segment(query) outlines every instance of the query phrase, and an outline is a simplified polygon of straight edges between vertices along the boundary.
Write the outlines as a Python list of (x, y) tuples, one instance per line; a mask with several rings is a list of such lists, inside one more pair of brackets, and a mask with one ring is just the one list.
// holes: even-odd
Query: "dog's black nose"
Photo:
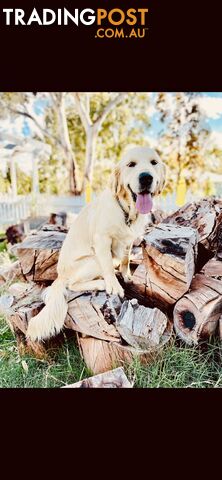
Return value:
[(142, 172), (139, 176), (139, 182), (142, 189), (149, 188), (151, 185), (153, 180), (153, 176), (150, 174), (146, 172)]

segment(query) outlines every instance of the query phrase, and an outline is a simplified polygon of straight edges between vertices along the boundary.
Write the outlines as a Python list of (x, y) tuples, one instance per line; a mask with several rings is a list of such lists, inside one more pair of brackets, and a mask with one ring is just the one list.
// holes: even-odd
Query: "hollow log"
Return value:
[(90, 377), (81, 381), (75, 383), (61, 388), (132, 388), (132, 383), (130, 383), (123, 369), (124, 368), (119, 367), (110, 371)]
[(213, 253), (216, 253), (218, 246), (218, 229), (222, 221), (222, 200), (212, 197), (208, 197), (195, 202), (189, 203), (184, 206), (171, 215), (164, 219), (163, 223), (191, 227), (197, 231), (199, 236), (199, 241), (205, 248)]
[(191, 285), (190, 291), (183, 296), (176, 304), (174, 309), (173, 316), (175, 330), (179, 337), (187, 343), (190, 344), (196, 344), (201, 340), (208, 338), (216, 332), (222, 312), (222, 262), (215, 258), (214, 258), (208, 262), (199, 274), (195, 275)]
[(152, 309), (139, 305), (137, 299), (132, 299), (134, 300), (124, 302), (117, 320), (117, 329), (124, 340), (132, 347), (146, 349), (159, 345), (162, 336), (167, 326), (167, 319), (166, 315), (156, 308)]
[(147, 300), (151, 304), (165, 308), (172, 305), (188, 291), (195, 271), (195, 262), (197, 251), (197, 235), (193, 228), (183, 227), (172, 225), (159, 224), (154, 230), (144, 237), (143, 248), (143, 262), (138, 266), (133, 275), (133, 283), (127, 287), (127, 292), (132, 293), (141, 300)]
[(55, 280), (57, 277), (57, 264), (60, 250), (66, 235), (64, 232), (52, 230), (53, 231), (43, 230), (28, 236), (18, 247), (16, 251), (20, 262), (22, 273), (26, 280), (38, 282), (46, 282)]

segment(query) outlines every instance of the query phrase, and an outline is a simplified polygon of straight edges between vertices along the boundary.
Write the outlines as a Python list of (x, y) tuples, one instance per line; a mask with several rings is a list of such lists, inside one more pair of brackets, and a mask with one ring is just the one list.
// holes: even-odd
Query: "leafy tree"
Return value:
[(160, 114), (160, 119), (163, 125), (163, 129), (160, 135), (159, 151), (169, 167), (170, 174), (167, 186), (167, 191), (172, 191), (178, 184), (182, 176), (184, 176), (188, 187), (196, 189), (199, 173), (206, 167), (205, 146), (209, 131), (205, 123), (205, 119), (200, 110), (196, 93), (179, 93), (159, 93), (157, 96), (156, 107)]

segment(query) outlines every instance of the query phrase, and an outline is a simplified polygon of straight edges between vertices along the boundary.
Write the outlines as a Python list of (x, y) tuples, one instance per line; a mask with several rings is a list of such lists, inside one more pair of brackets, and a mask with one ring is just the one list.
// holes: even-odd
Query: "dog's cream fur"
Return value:
[[(42, 311), (29, 322), (27, 334), (32, 340), (47, 338), (56, 334), (62, 329), (68, 308), (66, 300), (66, 287), (74, 291), (93, 290), (105, 290), (110, 294), (116, 294), (123, 296), (124, 292), (115, 274), (115, 266), (120, 265), (120, 270), (126, 282), (130, 279), (129, 264), (129, 252), (134, 239), (143, 234), (145, 225), (148, 221), (147, 215), (139, 214), (135, 206), (135, 202), (131, 192), (137, 193), (139, 189), (139, 174), (144, 171), (152, 174), (153, 180), (151, 191), (153, 196), (158, 195), (162, 190), (165, 180), (165, 166), (155, 151), (147, 147), (135, 147), (128, 151), (114, 170), (109, 187), (105, 190), (91, 203), (82, 210), (71, 226), (61, 250), (57, 267), (58, 277), (48, 289), (44, 299), (46, 304)], [(130, 227), (126, 224), (123, 211), (118, 203), (117, 197), (131, 222)], [(136, 165), (132, 168), (128, 166), (131, 161), (135, 161)], [(153, 159), (157, 161), (156, 165), (150, 164)]]

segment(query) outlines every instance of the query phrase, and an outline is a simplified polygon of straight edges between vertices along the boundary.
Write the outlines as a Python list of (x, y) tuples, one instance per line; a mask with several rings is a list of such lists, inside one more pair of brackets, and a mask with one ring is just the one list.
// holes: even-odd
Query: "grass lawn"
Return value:
[[(204, 352), (199, 348), (192, 348), (182, 345), (178, 345), (176, 341), (172, 341), (171, 345), (166, 346), (161, 357), (154, 363), (148, 366), (142, 365), (138, 361), (134, 361), (130, 366), (126, 366), (126, 372), (130, 380), (134, 380), (134, 387), (148, 388), (171, 387), (186, 387), (199, 388), (222, 387), (222, 377), (221, 360), (222, 348), (220, 344), (215, 342), (204, 347)], [(33, 388), (60, 387), (87, 377), (91, 374), (87, 369), (72, 338), (68, 339), (56, 355), (53, 361), (38, 360), (30, 356), (20, 357), (17, 350), (16, 342), (4, 318), (0, 318), (0, 387)]]
[[(140, 388), (177, 387), (203, 388), (222, 387), (222, 343), (215, 340), (202, 347), (191, 348), (174, 340), (165, 347), (160, 358), (150, 365), (142, 365), (136, 360), (129, 366), (124, 367), (128, 378), (134, 382), (134, 387)], [(39, 360), (31, 356), (19, 357), (15, 339), (4, 318), (0, 316), (0, 387), (11, 388), (34, 388), (61, 387), (67, 384), (73, 383), (91, 375), (81, 358), (73, 338), (66, 339), (65, 343), (55, 355), (53, 361)], [(0, 242), (0, 252), (6, 250), (6, 242)]]

